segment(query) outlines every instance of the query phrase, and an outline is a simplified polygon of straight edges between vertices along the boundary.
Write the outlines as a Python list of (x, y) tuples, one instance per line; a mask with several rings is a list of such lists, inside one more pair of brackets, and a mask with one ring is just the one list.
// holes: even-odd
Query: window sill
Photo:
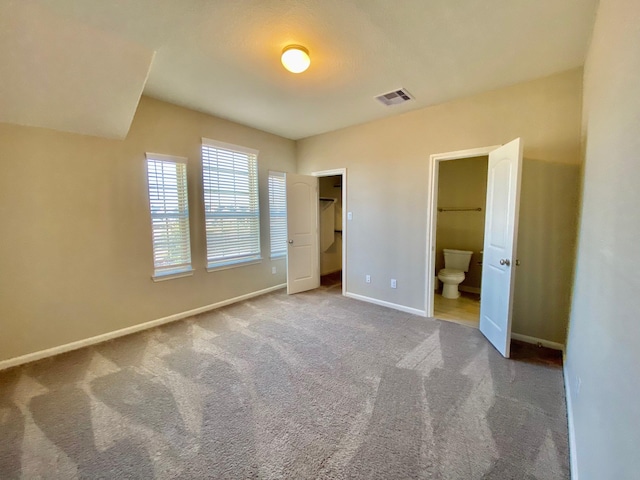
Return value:
[(154, 282), (160, 282), (173, 279), (192, 276), (194, 272), (193, 268), (189, 270), (182, 271), (163, 273), (165, 274), (158, 274), (151, 277)]
[(284, 253), (270, 255), (270, 259), (282, 259), (286, 258), (286, 252)]
[(238, 267), (246, 266), (256, 264), (262, 263), (262, 257), (249, 260), (240, 262), (235, 262), (226, 264), (222, 264), (213, 266), (207, 266), (207, 272), (211, 272), (232, 269)]

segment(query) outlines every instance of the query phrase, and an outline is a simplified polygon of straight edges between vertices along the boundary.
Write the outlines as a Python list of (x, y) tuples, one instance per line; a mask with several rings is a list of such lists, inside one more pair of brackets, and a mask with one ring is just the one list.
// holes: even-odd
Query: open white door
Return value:
[(480, 314), (480, 330), (502, 355), (508, 358), (510, 353), (513, 293), (518, 222), (522, 158), (522, 143), (519, 138), (489, 153), (484, 247), (482, 275), (482, 288)]
[(292, 294), (316, 288), (320, 286), (319, 263), (318, 230), (318, 177), (286, 173), (287, 228), (288, 240), (287, 265), (287, 293)]

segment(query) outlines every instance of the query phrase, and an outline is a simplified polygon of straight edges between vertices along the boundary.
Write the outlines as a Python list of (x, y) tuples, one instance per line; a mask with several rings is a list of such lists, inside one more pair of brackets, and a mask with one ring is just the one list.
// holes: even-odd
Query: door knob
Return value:
[(291, 246), (293, 244), (293, 240), (288, 240), (288, 242)]
[(509, 259), (502, 259), (499, 261), (500, 265), (503, 265), (510, 266), (510, 262), (511, 263)]

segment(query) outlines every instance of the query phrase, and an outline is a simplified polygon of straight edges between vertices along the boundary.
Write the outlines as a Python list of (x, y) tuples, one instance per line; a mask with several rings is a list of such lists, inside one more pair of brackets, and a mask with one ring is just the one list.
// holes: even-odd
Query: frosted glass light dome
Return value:
[(304, 47), (297, 45), (289, 45), (283, 49), (283, 52), (281, 57), (281, 61), (284, 67), (289, 71), (293, 73), (300, 73), (306, 71), (310, 64), (310, 59), (308, 50)]

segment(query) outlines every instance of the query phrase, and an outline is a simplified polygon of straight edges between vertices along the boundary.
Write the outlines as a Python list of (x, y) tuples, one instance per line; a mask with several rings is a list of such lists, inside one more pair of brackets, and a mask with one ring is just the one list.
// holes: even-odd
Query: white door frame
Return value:
[(490, 152), (502, 146), (500, 145), (499, 145), (435, 154), (430, 155), (429, 166), (429, 181), (430, 193), (427, 200), (427, 215), (426, 270), (425, 287), (426, 285), (425, 298), (425, 311), (427, 317), (433, 317), (434, 313), (434, 289), (436, 245), (435, 245), (437, 225), (438, 174), (439, 170), (439, 162), (443, 161), (477, 157), (484, 156), (488, 156)]
[(347, 208), (347, 168), (339, 168), (337, 169), (327, 170), (312, 172), (311, 175), (318, 177), (325, 177), (341, 175), (342, 177), (342, 188), (341, 186), (342, 194), (342, 296), (346, 295), (347, 289), (347, 214), (346, 216)]

